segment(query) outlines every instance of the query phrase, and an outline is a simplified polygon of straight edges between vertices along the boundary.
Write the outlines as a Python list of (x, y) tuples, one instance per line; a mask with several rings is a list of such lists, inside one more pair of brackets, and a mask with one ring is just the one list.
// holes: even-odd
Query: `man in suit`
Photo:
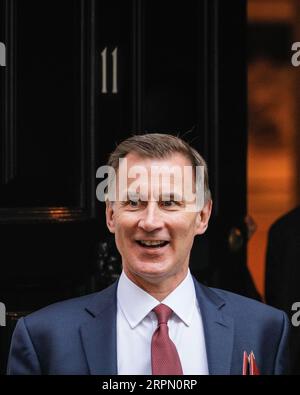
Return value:
[[(300, 254), (300, 208), (299, 206), (294, 209), (275, 221), (269, 230), (267, 251), (265, 284), (266, 294), (266, 302), (271, 305), (284, 311), (291, 317), (296, 312), (292, 310), (293, 303), (300, 301), (299, 277), (300, 272), (299, 268)], [(293, 374), (300, 374), (300, 331), (299, 326), (292, 326), (290, 338), (290, 358), (291, 356), (290, 371)]]
[[(115, 235), (116, 244), (122, 258), (122, 273), (118, 281), (101, 292), (52, 305), (19, 320), (13, 336), (8, 365), (8, 374), (223, 374), (242, 374), (244, 352), (254, 353), (260, 374), (282, 374), (287, 372), (287, 352), (286, 347), (289, 324), (284, 313), (259, 302), (224, 291), (203, 286), (189, 272), (189, 259), (194, 237), (203, 234), (207, 229), (212, 207), (206, 164), (200, 154), (182, 140), (171, 135), (147, 134), (132, 137), (121, 143), (111, 155), (108, 164), (112, 170), (106, 190), (106, 217), (108, 229)], [(151, 171), (162, 170), (158, 177)]]

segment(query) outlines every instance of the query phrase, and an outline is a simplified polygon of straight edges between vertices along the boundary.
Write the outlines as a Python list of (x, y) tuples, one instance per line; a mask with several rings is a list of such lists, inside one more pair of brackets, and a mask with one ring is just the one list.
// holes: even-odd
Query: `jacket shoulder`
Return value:
[(46, 324), (59, 327), (68, 323), (76, 321), (78, 323), (80, 323), (88, 317), (95, 315), (109, 304), (114, 302), (114, 295), (116, 284), (116, 282), (101, 291), (78, 297), (58, 302), (45, 307), (27, 315), (24, 319), (28, 327), (40, 327)]
[(219, 297), (223, 299), (225, 303), (224, 309), (231, 312), (235, 317), (241, 317), (246, 316), (248, 322), (249, 318), (253, 318), (254, 322), (258, 322), (260, 320), (266, 321), (266, 320), (270, 319), (282, 322), (283, 319), (287, 319), (286, 315), (283, 311), (253, 299), (224, 290), (216, 288), (209, 288), (212, 292), (216, 293)]
[(275, 221), (270, 228), (270, 232), (271, 234), (280, 232), (284, 234), (286, 232), (290, 230), (297, 229), (299, 229), (300, 217), (300, 205), (282, 216)]

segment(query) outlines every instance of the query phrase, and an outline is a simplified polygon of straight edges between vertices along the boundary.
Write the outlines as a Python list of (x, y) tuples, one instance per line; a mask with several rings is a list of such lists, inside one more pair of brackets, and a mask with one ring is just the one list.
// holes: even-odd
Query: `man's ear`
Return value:
[(204, 205), (202, 209), (198, 214), (197, 212), (195, 236), (196, 235), (203, 234), (206, 230), (208, 226), (209, 221), (212, 209), (212, 200), (208, 200)]
[(108, 200), (106, 200), (106, 223), (108, 228), (111, 233), (115, 233), (115, 229), (114, 212), (113, 203)]

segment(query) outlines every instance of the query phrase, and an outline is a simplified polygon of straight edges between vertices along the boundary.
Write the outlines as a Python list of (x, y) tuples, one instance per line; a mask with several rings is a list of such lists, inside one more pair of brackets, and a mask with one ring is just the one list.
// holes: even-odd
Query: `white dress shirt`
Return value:
[(207, 358), (201, 313), (196, 296), (193, 280), (189, 270), (185, 279), (161, 303), (156, 299), (132, 282), (123, 271), (119, 280), (117, 292), (117, 354), (118, 374), (133, 375), (151, 375), (151, 342), (152, 336), (157, 327), (157, 321), (156, 314), (151, 310), (159, 304), (163, 303), (172, 309), (173, 313), (168, 322), (169, 330), (169, 336), (176, 346), (181, 362), (184, 375), (199, 375), (208, 374)]

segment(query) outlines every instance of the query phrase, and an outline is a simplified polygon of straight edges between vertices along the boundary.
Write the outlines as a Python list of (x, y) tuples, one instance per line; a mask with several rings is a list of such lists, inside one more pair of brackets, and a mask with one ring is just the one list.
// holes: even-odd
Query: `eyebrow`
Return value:
[[(181, 202), (185, 201), (183, 196), (182, 195), (178, 193), (171, 192), (168, 194), (161, 194), (159, 195), (159, 199), (154, 201), (165, 201), (172, 200)], [(141, 199), (141, 194), (139, 193), (132, 193), (130, 197), (129, 194), (128, 190), (122, 194), (121, 197), (122, 199), (120, 200), (124, 201), (129, 200), (129, 198), (143, 201), (147, 201), (150, 199)]]
[[(158, 199), (153, 200), (159, 202), (164, 201), (173, 200), (176, 202), (185, 202), (184, 196), (180, 193), (174, 192), (169, 192), (171, 193), (167, 193), (159, 194), (159, 195)], [(118, 201), (127, 201), (131, 198), (132, 199), (138, 200), (146, 202), (150, 200), (148, 198), (144, 199), (144, 195), (140, 196), (142, 195), (138, 192), (135, 192), (130, 195), (132, 196), (129, 196), (129, 191), (127, 190), (128, 191), (123, 191), (122, 195), (120, 197), (122, 198)]]
[(182, 201), (184, 200), (182, 195), (177, 193), (168, 193), (170, 194), (160, 195), (159, 201), (163, 200), (167, 200)]

